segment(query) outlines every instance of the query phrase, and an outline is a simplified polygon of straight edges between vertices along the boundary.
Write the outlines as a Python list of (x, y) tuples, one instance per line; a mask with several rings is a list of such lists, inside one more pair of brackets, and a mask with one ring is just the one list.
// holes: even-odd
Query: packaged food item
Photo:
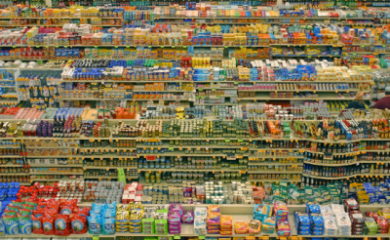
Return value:
[(244, 221), (236, 221), (234, 224), (235, 234), (247, 234), (248, 232), (248, 222)]
[(43, 234), (43, 228), (41, 220), (42, 219), (42, 215), (38, 217), (35, 216), (35, 215), (32, 215), (31, 219), (32, 217), (33, 230), (32, 230), (34, 234)]
[(262, 222), (263, 222), (264, 219), (270, 216), (271, 210), (271, 206), (263, 204), (255, 204), (254, 207), (254, 216), (253, 218)]
[(232, 216), (228, 215), (221, 215), (220, 220), (220, 234), (223, 235), (232, 235), (233, 233), (233, 220)]
[(291, 235), (291, 231), (289, 222), (287, 221), (278, 221), (276, 225), (277, 227), (277, 232), (278, 236), (289, 236)]
[(261, 222), (258, 220), (249, 220), (248, 223), (248, 233), (251, 234), (259, 234), (261, 231)]
[(370, 217), (367, 217), (365, 220), (365, 233), (363, 234), (369, 235), (373, 235), (377, 234), (378, 230), (378, 226), (374, 218)]
[(88, 232), (91, 234), (101, 234), (101, 227), (102, 229), (101, 219), (100, 215), (99, 215), (92, 213), (88, 218), (87, 216), (88, 222)]
[(194, 218), (193, 213), (192, 211), (184, 211), (184, 212), (181, 218), (182, 223), (191, 224), (194, 222)]
[(87, 217), (86, 215), (78, 214), (72, 214), (69, 216), (71, 227), (71, 233), (74, 234), (83, 234), (87, 232)]
[(17, 215), (16, 214), (14, 215), (3, 215), (2, 217), (4, 224), (6, 232), (9, 235), (14, 235), (19, 234), (18, 219)]
[(276, 222), (274, 217), (268, 217), (264, 219), (262, 226), (263, 233), (268, 234), (273, 234), (275, 231), (275, 224)]
[(70, 235), (70, 224), (69, 215), (60, 214), (56, 214), (54, 218), (54, 231), (55, 235), (66, 236)]
[(32, 224), (31, 217), (28, 215), (17, 214), (18, 217), (19, 233), (22, 234), (30, 235), (32, 232)]
[(42, 223), (45, 236), (46, 235), (54, 235), (54, 220), (53, 216), (45, 213), (42, 217)]

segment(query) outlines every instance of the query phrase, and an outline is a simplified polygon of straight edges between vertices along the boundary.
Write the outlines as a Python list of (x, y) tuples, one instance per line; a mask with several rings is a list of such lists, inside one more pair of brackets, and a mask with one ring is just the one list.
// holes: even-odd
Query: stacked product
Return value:
[(42, 200), (37, 204), (36, 209), (32, 211), (32, 219), (33, 233), (36, 234), (54, 235), (67, 236), (71, 234), (83, 234), (87, 232), (87, 219), (89, 215), (90, 209), (88, 208), (79, 209), (77, 205), (77, 200), (65, 201), (67, 200), (57, 201), (50, 200), (44, 201)]
[(291, 232), (290, 225), (288, 221), (288, 216), (289, 212), (286, 203), (277, 201), (277, 202), (274, 203), (274, 213), (276, 221), (277, 231), (278, 236), (290, 236)]
[(370, 217), (366, 217), (365, 219), (364, 226), (365, 229), (364, 234), (367, 235), (376, 235), (378, 232), (379, 227), (374, 218)]
[(233, 220), (232, 216), (228, 215), (221, 215), (221, 229), (220, 234), (223, 235), (233, 235)]
[(351, 225), (352, 231), (352, 235), (363, 235), (364, 233), (364, 225), (365, 219), (363, 215), (360, 210), (359, 204), (358, 203), (355, 199), (351, 198), (343, 200), (345, 208), (351, 220), (352, 226)]
[(331, 207), (336, 219), (336, 222), (338, 229), (337, 235), (342, 236), (351, 236), (352, 224), (348, 214), (344, 211), (344, 207), (343, 205), (335, 204), (331, 204)]
[[(115, 202), (111, 204), (103, 204), (99, 205), (94, 203), (92, 203), (92, 212), (91, 210), (89, 221), (90, 233), (94, 233), (99, 232), (98, 234), (102, 234), (107, 235), (114, 234), (116, 231), (115, 226), (116, 208), (116, 204)], [(94, 219), (101, 227), (102, 228), (94, 228), (96, 227)]]
[(327, 206), (320, 206), (321, 212), (321, 214), (324, 220), (324, 235), (331, 236), (336, 236), (338, 232), (337, 226), (336, 224), (336, 220), (334, 216), (333, 212), (329, 205), (325, 205)]
[(220, 234), (221, 228), (221, 215), (219, 206), (216, 205), (212, 205), (207, 207), (207, 234)]
[(310, 218), (308, 213), (296, 212), (294, 214), (295, 220), (295, 224), (298, 236), (299, 235), (310, 235), (311, 228), (310, 224), (311, 224)]
[(142, 232), (148, 234), (154, 234), (155, 232), (155, 221), (154, 214), (156, 211), (155, 207), (145, 207), (142, 221)]
[(206, 235), (207, 233), (207, 226), (206, 222), (207, 216), (207, 208), (205, 207), (196, 207), (194, 211), (194, 230), (196, 235)]
[(169, 234), (180, 234), (181, 232), (181, 219), (183, 214), (183, 210), (181, 205), (177, 204), (171, 204), (169, 210), (168, 220), (168, 224)]

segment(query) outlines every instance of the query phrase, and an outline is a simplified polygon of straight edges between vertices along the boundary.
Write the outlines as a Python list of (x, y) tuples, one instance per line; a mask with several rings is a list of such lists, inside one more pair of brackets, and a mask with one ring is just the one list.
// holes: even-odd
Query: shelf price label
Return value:
[(94, 236), (93, 235), (92, 240), (99, 240), (99, 236)]
[(177, 234), (175, 236), (174, 234), (174, 239), (181, 239), (181, 236)]
[(203, 239), (207, 238), (203, 235), (201, 235), (197, 237), (199, 238), (197, 239)]

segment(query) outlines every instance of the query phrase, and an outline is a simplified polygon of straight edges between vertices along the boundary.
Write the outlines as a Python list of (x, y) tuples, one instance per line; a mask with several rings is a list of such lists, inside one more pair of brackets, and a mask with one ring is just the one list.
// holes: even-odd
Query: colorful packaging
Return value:
[(101, 224), (101, 220), (100, 216), (92, 213), (90, 217), (87, 217), (88, 221), (88, 232), (91, 234), (99, 234), (101, 233), (101, 229), (102, 225)]
[(235, 234), (247, 234), (248, 232), (248, 223), (245, 221), (236, 221), (234, 224)]
[(55, 215), (54, 220), (55, 227), (54, 229), (55, 235), (66, 236), (70, 235), (70, 224), (69, 215), (60, 214), (56, 214), (58, 215)]
[(53, 225), (54, 223), (54, 219), (51, 215), (47, 214), (45, 214), (42, 216), (41, 223), (42, 221), (43, 230), (45, 235), (54, 235), (54, 229)]
[(19, 234), (18, 221), (18, 219), (16, 215), (14, 216), (4, 216), (2, 217), (4, 222), (4, 227), (5, 225), (6, 232), (8, 235), (12, 235)]
[(79, 214), (72, 214), (68, 217), (70, 218), (71, 228), (71, 233), (74, 234), (83, 234), (87, 232), (87, 227), (86, 216)]
[(43, 216), (37, 217), (33, 215), (31, 217), (32, 220), (33, 230), (32, 230), (34, 234), (43, 234), (43, 229), (41, 220)]
[(258, 220), (249, 220), (248, 223), (248, 233), (251, 234), (259, 234), (261, 231), (261, 222)]
[(28, 215), (24, 215), (18, 214), (19, 232), (20, 234), (24, 234), (29, 235), (32, 233), (32, 224), (31, 217)]
[(191, 224), (194, 222), (194, 218), (193, 213), (192, 211), (184, 211), (183, 216), (182, 214), (181, 221), (182, 223)]

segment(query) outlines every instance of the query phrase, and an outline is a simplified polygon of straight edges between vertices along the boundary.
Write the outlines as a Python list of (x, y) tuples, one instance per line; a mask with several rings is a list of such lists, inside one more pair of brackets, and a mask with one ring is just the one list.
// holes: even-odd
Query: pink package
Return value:
[(208, 214), (209, 213), (213, 212), (220, 213), (220, 209), (218, 205), (211, 205), (207, 207)]
[(179, 204), (171, 204), (170, 207), (170, 211), (174, 211), (179, 213), (181, 217), (182, 214), (183, 216), (183, 209), (181, 205)]

